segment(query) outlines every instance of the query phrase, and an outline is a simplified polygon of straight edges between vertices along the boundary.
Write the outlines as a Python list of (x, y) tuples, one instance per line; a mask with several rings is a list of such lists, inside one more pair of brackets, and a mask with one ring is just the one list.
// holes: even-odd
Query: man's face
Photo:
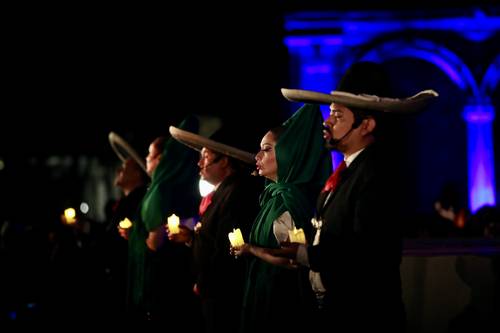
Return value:
[(201, 178), (213, 185), (216, 185), (222, 181), (221, 177), (222, 173), (222, 163), (220, 163), (222, 159), (220, 154), (214, 152), (206, 148), (202, 148), (198, 165), (200, 169), (199, 175), (200, 173)]
[(122, 188), (126, 188), (141, 182), (142, 178), (140, 166), (131, 158), (128, 158), (121, 166), (117, 171), (115, 179), (115, 186)]
[(343, 147), (348, 144), (350, 133), (349, 133), (355, 120), (353, 112), (348, 108), (340, 104), (332, 103), (330, 106), (330, 114), (323, 124), (324, 125), (323, 134), (326, 144), (329, 149), (335, 149), (343, 152)]

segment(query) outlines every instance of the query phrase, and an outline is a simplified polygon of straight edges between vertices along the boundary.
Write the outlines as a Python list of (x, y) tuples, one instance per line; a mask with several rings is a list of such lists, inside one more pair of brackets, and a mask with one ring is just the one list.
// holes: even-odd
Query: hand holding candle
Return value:
[(233, 232), (230, 232), (228, 235), (230, 242), (232, 247), (237, 248), (243, 246), (245, 243), (240, 229), (238, 227), (237, 229), (233, 229)]
[(126, 218), (119, 223), (119, 227), (122, 229), (128, 229), (132, 226), (132, 222), (127, 218)]
[(305, 236), (304, 232), (302, 228), (296, 229), (294, 226), (294, 229), (289, 231), (288, 230), (290, 243), (293, 243), (306, 244)]
[(176, 234), (180, 232), (179, 227), (180, 221), (178, 216), (174, 214), (172, 214), (167, 220), (169, 231), (170, 234)]

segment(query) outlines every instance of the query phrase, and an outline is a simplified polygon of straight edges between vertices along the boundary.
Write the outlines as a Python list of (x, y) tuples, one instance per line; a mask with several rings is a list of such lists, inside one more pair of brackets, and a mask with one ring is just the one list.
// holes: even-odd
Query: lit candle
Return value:
[(296, 229), (294, 226), (294, 229), (288, 231), (289, 235), (290, 242), (293, 243), (306, 244), (305, 236), (304, 232), (302, 228)]
[(119, 223), (119, 227), (122, 229), (127, 229), (131, 227), (132, 226), (132, 222), (127, 218), (126, 218)]
[(66, 208), (64, 212), (64, 216), (67, 224), (72, 224), (76, 222), (76, 213), (75, 209), (71, 208)]
[(228, 235), (231, 245), (236, 248), (243, 246), (245, 243), (240, 229), (238, 227), (237, 229), (233, 229), (233, 232), (230, 232)]
[(180, 222), (179, 217), (174, 214), (172, 214), (167, 220), (170, 234), (175, 234), (179, 233), (179, 226)]

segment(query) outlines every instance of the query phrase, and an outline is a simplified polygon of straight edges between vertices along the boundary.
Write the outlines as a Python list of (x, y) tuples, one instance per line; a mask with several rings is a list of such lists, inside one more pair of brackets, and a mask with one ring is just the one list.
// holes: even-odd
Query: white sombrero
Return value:
[(108, 136), (109, 141), (113, 149), (122, 162), (125, 162), (129, 157), (135, 160), (142, 170), (147, 173), (145, 160), (142, 158), (140, 156), (124, 139), (114, 132), (110, 132)]
[(317, 104), (324, 104), (329, 105), (332, 103), (337, 103), (349, 107), (386, 112), (401, 113), (410, 113), (418, 111), (426, 106), (430, 101), (438, 96), (437, 92), (433, 90), (424, 90), (410, 97), (402, 99), (395, 98), (379, 97), (374, 95), (362, 94), (354, 94), (342, 91), (333, 91), (329, 94), (306, 90), (292, 89), (281, 88), (281, 91), (284, 97), (290, 101)]
[(190, 132), (182, 130), (173, 126), (169, 126), (169, 131), (173, 138), (182, 143), (196, 150), (200, 151), (204, 147), (217, 152), (221, 154), (229, 156), (235, 158), (244, 162), (251, 165), (255, 164), (255, 155), (239, 149)]

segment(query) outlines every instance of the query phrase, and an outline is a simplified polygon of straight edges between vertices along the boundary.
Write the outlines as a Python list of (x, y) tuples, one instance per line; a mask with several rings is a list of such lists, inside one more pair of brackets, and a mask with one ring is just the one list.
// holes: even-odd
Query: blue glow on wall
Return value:
[(464, 110), (464, 118), (467, 123), (468, 147), (468, 170), (469, 200), (470, 208), (473, 213), (485, 205), (496, 205), (495, 192), (493, 144), (493, 137), (492, 124), (494, 116), (494, 111), (492, 105), (467, 105)]
[[(299, 88), (328, 92), (334, 88), (339, 77), (351, 63), (360, 59), (381, 62), (399, 58), (416, 58), (433, 64), (443, 72), (475, 105), (465, 107), (464, 118), (467, 123), (469, 206), (473, 212), (485, 204), (495, 205), (495, 189), (492, 121), (495, 113), (488, 96), (497, 88), (500, 78), (500, 55), (488, 67), (482, 81), (478, 80), (461, 57), (445, 46), (446, 41), (438, 42), (416, 38), (401, 37), (400, 33), (404, 31), (423, 32), (452, 32), (472, 42), (480, 43), (500, 32), (500, 17), (477, 9), (468, 13), (463, 12), (458, 16), (451, 12), (441, 16), (422, 19), (421, 13), (400, 16), (397, 11), (303, 12), (289, 14), (285, 19), (285, 28), (289, 34), (284, 41), (289, 50), (296, 58), (298, 68), (292, 69), (298, 77), (295, 83)], [(390, 39), (374, 45), (363, 55), (358, 52), (372, 43), (378, 38), (382, 39), (395, 33), (395, 39)], [(338, 164), (341, 159), (341, 155), (333, 155), (334, 165)], [(323, 116), (327, 117), (329, 109), (323, 108)], [(327, 34), (317, 33), (328, 30)]]
[(486, 72), (481, 83), (481, 93), (485, 96), (493, 92), (495, 88), (496, 88), (500, 81), (500, 56), (499, 54), (488, 68)]
[(286, 18), (285, 29), (290, 32), (296, 31), (327, 30), (340, 30), (344, 35), (353, 34), (363, 35), (370, 37), (403, 29), (425, 31), (453, 31), (474, 42), (481, 42), (486, 40), (495, 34), (500, 28), (500, 17), (488, 16), (482, 9), (478, 9), (471, 15), (467, 15), (455, 17), (446, 17), (422, 19), (420, 18), (403, 18), (398, 17), (398, 12), (390, 11), (375, 11), (370, 14), (370, 19), (367, 19), (366, 13), (353, 11), (349, 12), (307, 12), (290, 14)]
[(439, 68), (462, 90), (471, 89), (474, 95), (478, 95), (478, 87), (472, 73), (459, 57), (442, 46), (430, 41), (424, 40), (415, 40), (410, 43), (406, 41), (397, 40), (384, 43), (367, 52), (363, 57), (364, 60), (370, 60), (376, 62), (381, 62), (393, 59), (405, 57), (421, 59), (433, 64)]
[[(333, 90), (335, 86), (334, 77), (334, 71), (332, 57), (335, 54), (337, 45), (342, 43), (341, 38), (328, 37), (298, 37), (286, 38), (285, 42), (291, 53), (299, 56), (300, 60), (300, 70), (298, 74), (298, 86), (303, 89), (325, 92), (327, 93)], [(332, 160), (334, 169), (343, 159), (343, 155), (337, 152), (332, 152)], [(321, 108), (323, 119), (326, 119), (329, 115), (329, 106), (322, 105)]]

